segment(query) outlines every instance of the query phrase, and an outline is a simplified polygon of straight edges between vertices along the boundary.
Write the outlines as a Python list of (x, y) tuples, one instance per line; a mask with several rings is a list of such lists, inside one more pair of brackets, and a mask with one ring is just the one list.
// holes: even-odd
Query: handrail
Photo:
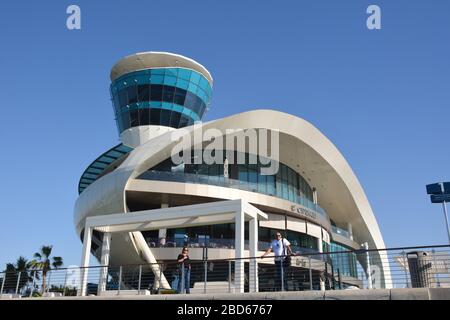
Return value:
[[(450, 248), (450, 245), (427, 245), (425, 246), (420, 246), (398, 247), (375, 249), (366, 249), (350, 250), (330, 252), (322, 252), (301, 254), (283, 255), (278, 257), (295, 256), (305, 257), (316, 256), (329, 255), (336, 254), (355, 253), (360, 254), (369, 252), (390, 251), (421, 249), (449, 248)], [(82, 267), (73, 267), (59, 268), (47, 269), (46, 272), (52, 271), (56, 271), (78, 269), (84, 269), (106, 267), (112, 268), (113, 267), (125, 267), (148, 266), (156, 264), (160, 264), (164, 262), (158, 262), (153, 264), (149, 263), (133, 264), (111, 265), (101, 265)], [(266, 259), (275, 258), (271, 254), (270, 256), (260, 257), (262, 256), (245, 257), (237, 258), (215, 259), (208, 259), (207, 262), (230, 261), (248, 260), (259, 259)], [(31, 271), (40, 272), (45, 271), (42, 269), (26, 269), (28, 270), (16, 271), (18, 270), (10, 271), (6, 271), (0, 272), (0, 274), (8, 273), (13, 272), (27, 272)], [(201, 263), (201, 260), (197, 261)]]
[[(246, 191), (259, 193), (274, 197), (278, 197), (277, 195), (269, 192), (265, 192), (259, 191), (256, 184), (256, 188), (252, 188), (251, 185), (240, 180), (216, 176), (179, 172), (174, 172), (153, 170), (149, 170), (141, 174), (137, 179), (151, 180), (181, 182), (205, 184), (233, 188)], [(315, 212), (326, 218), (328, 218), (326, 211), (321, 207), (312, 201), (297, 194), (294, 202), (305, 207), (306, 208)], [(280, 198), (289, 201), (291, 200), (284, 198)]]

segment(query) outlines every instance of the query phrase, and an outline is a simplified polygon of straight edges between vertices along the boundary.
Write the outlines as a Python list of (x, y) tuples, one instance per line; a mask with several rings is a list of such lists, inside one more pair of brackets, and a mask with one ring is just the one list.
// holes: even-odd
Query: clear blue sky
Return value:
[[(215, 79), (211, 108), (204, 121), (258, 108), (273, 108), (307, 119), (318, 128), (338, 147), (350, 164), (363, 186), (378, 220), (387, 246), (442, 244), (447, 241), (441, 206), (429, 203), (424, 184), (449, 179), (450, 150), (447, 142), (450, 117), (450, 2), (446, 0), (390, 1), (371, 0), (259, 1), (131, 1), (10, 1), (2, 3), (0, 10), (1, 57), (0, 62), (1, 139), (0, 174), (0, 268), (22, 254), (29, 258), (43, 244), (54, 244), (54, 254), (63, 256), (67, 265), (80, 263), (81, 245), (73, 226), (73, 206), (77, 196), (77, 183), (85, 167), (100, 154), (119, 142), (108, 91), (110, 67), (122, 57), (140, 51), (168, 51), (182, 54), (197, 60), (209, 69)], [(369, 31), (366, 27), (366, 9), (369, 4), (378, 4), (382, 10), (382, 31)], [(66, 9), (69, 4), (78, 4), (82, 11), (82, 31), (66, 30)]]

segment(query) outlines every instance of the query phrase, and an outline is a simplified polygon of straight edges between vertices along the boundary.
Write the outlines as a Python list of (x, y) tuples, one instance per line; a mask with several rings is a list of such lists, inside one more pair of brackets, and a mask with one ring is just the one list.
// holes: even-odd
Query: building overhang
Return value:
[[(321, 132), (305, 120), (285, 113), (269, 110), (256, 110), (205, 123), (200, 129), (215, 128), (224, 132), (229, 129), (265, 128), (271, 130), (278, 130), (280, 134), (280, 161), (296, 170), (306, 178), (309, 183), (318, 190), (318, 204), (327, 211), (328, 215), (337, 223), (352, 222), (355, 240), (368, 242), (371, 248), (381, 248), (385, 247), (377, 222), (363, 190), (351, 168), (339, 151)], [(89, 186), (91, 196), (87, 196), (84, 191), (79, 197), (76, 208), (76, 225), (90, 212), (96, 212), (95, 207), (101, 205), (102, 210), (107, 207), (113, 207), (106, 200), (112, 198), (107, 193), (122, 190), (122, 194), (117, 194), (116, 207), (120, 204), (126, 212), (125, 193), (127, 185), (145, 171), (171, 156), (171, 151), (177, 142), (172, 141), (171, 132), (157, 137), (134, 149), (120, 166), (113, 172), (100, 178), (94, 183)], [(186, 128), (187, 134), (193, 136), (196, 130), (194, 126)], [(96, 205), (93, 201), (98, 197), (105, 200)]]
[(190, 227), (194, 226), (224, 223), (230, 223), (235, 221), (235, 213), (241, 210), (244, 214), (245, 220), (253, 219), (262, 220), (268, 220), (268, 215), (246, 202), (241, 200), (228, 200), (180, 207), (176, 207), (147, 210), (125, 213), (110, 214), (99, 216), (87, 217), (85, 226), (101, 232), (129, 232), (151, 230), (156, 230), (161, 228)]
[[(241, 199), (267, 212), (277, 213), (293, 217), (313, 223), (322, 227), (326, 230), (331, 233), (331, 225), (328, 218), (305, 208), (304, 209), (312, 212), (309, 215), (301, 214), (302, 211), (296, 210), (292, 210), (292, 206), (301, 207), (300, 205), (280, 198), (259, 193), (211, 185), (150, 180), (132, 179), (127, 183), (126, 192), (133, 192), (133, 197), (139, 197), (143, 200), (157, 194), (169, 196), (176, 195), (187, 197), (188, 201), (194, 201), (193, 197), (206, 198), (211, 198), (214, 202), (218, 199)], [(127, 199), (130, 197), (127, 194)]]
[(123, 58), (114, 65), (111, 71), (110, 76), (111, 82), (123, 75), (135, 71), (153, 68), (183, 68), (195, 70), (203, 75), (208, 81), (212, 88), (213, 85), (213, 78), (207, 69), (202, 65), (190, 58), (177, 54), (166, 52), (156, 52), (151, 51), (147, 52), (143, 52), (130, 55)]

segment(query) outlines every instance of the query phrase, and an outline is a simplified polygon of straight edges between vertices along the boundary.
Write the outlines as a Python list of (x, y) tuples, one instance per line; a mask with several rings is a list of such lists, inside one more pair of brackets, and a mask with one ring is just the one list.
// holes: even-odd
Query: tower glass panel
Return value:
[(194, 70), (182, 68), (157, 68), (134, 71), (123, 75), (112, 82), (110, 88), (117, 125), (120, 133), (129, 128), (146, 125), (158, 125), (179, 128), (191, 125), (202, 119), (211, 98), (211, 87), (207, 79), (201, 74)]

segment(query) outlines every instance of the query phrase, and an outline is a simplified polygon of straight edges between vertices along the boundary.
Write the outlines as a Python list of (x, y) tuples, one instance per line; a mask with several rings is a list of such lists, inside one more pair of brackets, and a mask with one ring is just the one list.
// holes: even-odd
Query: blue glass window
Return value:
[(182, 89), (176, 88), (175, 87), (174, 99), (174, 103), (179, 105), (183, 106), (185, 102), (186, 92), (187, 91)]
[(137, 86), (133, 85), (134, 86), (127, 87), (128, 103), (128, 104), (132, 104), (137, 102)]
[[(127, 103), (127, 94), (126, 90), (123, 90), (119, 91), (119, 105), (122, 107), (126, 105)], [(118, 109), (120, 109), (119, 107)]]
[(150, 101), (150, 87), (148, 84), (138, 85), (138, 101), (141, 102), (145, 102)]
[(130, 115), (130, 125), (128, 126), (132, 127), (139, 126), (139, 116), (138, 109), (134, 109), (136, 110), (131, 110)]
[(163, 97), (162, 101), (167, 102), (173, 102), (174, 98), (175, 87), (171, 86), (164, 86), (163, 91)]
[(151, 97), (151, 101), (162, 101), (162, 97), (163, 87), (162, 85), (154, 85), (152, 84), (150, 95)]
[(183, 127), (188, 126), (190, 121), (190, 119), (184, 115), (181, 115), (180, 120), (179, 128), (180, 126), (180, 128)]
[[(179, 69), (178, 76), (180, 78), (185, 80), (189, 80), (191, 76), (191, 72), (192, 71), (185, 69)], [(194, 72), (192, 72), (192, 73), (196, 73)]]
[(144, 109), (139, 109), (139, 124), (142, 125), (148, 125), (150, 121), (150, 109), (146, 108), (142, 108)]
[[(169, 125), (173, 127), (181, 127), (191, 125), (202, 117), (206, 109), (206, 104), (209, 100), (209, 96), (204, 92), (210, 92), (210, 87), (208, 81), (196, 71), (180, 68), (159, 68), (157, 69), (141, 70), (132, 72), (117, 79), (111, 84), (111, 95), (115, 111), (116, 122), (120, 132), (130, 127), (138, 125), (143, 125), (147, 123), (159, 125)], [(156, 111), (147, 110), (159, 108), (169, 109), (176, 113), (171, 113), (168, 119), (166, 111), (163, 116), (160, 110)], [(205, 88), (200, 90), (196, 83)], [(197, 96), (195, 92), (200, 92), (201, 96)], [(133, 108), (139, 108), (139, 111), (133, 111)]]
[[(271, 195), (304, 205), (304, 206), (314, 210), (320, 214), (327, 215), (322, 209), (313, 204), (312, 199), (300, 196), (301, 190), (298, 189), (302, 180), (303, 194), (312, 194), (311, 188), (303, 179), (299, 174), (284, 164), (279, 163), (279, 172), (275, 175), (262, 175), (260, 171), (262, 166), (268, 166), (260, 163), (256, 164), (248, 164), (250, 155), (234, 152), (234, 159), (238, 162), (245, 160), (246, 164), (229, 164), (229, 177), (225, 180), (223, 176), (223, 165), (208, 165), (204, 163), (200, 164), (185, 166), (185, 173), (194, 173), (197, 175), (191, 179), (197, 183), (224, 184), (229, 187), (242, 188), (245, 190)], [(170, 123), (175, 126), (178, 119), (178, 115), (174, 115), (172, 110)], [(181, 114), (180, 119), (180, 127), (184, 121), (186, 124), (189, 120)], [(165, 161), (172, 162), (170, 158)], [(224, 156), (227, 152), (223, 152)], [(183, 179), (181, 175), (179, 179)], [(163, 111), (168, 113), (168, 110)]]
[(195, 72), (192, 72), (191, 75), (190, 79), (191, 83), (198, 85), (197, 84), (199, 83), (201, 75)]
[(153, 108), (151, 109), (150, 110), (150, 125), (158, 125), (160, 124), (160, 120), (161, 112), (162, 109), (158, 108)]
[(170, 124), (170, 122), (171, 110), (163, 109), (161, 109), (161, 112), (160, 125), (165, 126), (169, 126)]
[(175, 77), (175, 79), (178, 75), (178, 68), (168, 68), (166, 69), (165, 70), (165, 74), (166, 78), (168, 76)]
[(181, 115), (180, 113), (176, 112), (172, 112), (170, 122), (170, 126), (174, 128), (178, 128), (179, 126)]
[(164, 84), (167, 85), (171, 86), (175, 86), (177, 79), (176, 77), (167, 76), (167, 74), (164, 78)]
[(238, 168), (238, 180), (248, 182), (248, 176), (247, 167), (244, 165), (239, 165)]

